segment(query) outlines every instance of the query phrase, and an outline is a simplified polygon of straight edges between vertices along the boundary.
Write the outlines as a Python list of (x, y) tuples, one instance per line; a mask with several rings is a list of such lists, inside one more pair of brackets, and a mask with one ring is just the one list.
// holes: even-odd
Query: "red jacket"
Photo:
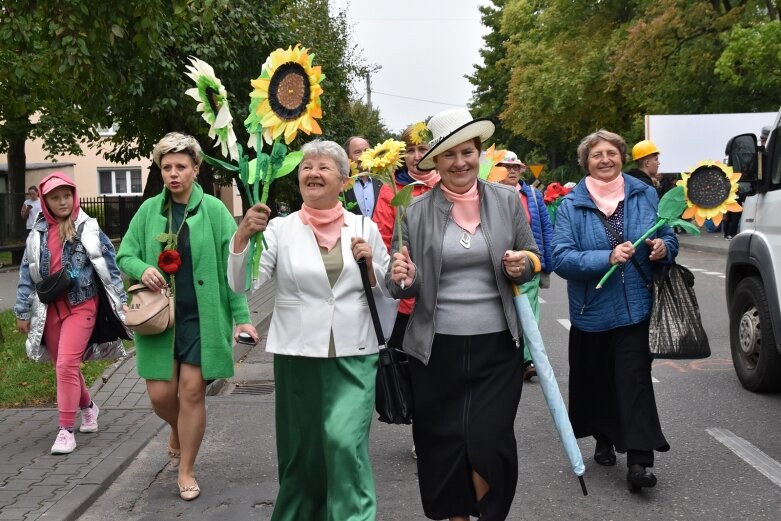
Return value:
[[(390, 254), (392, 250), (391, 244), (394, 239), (394, 227), (396, 215), (396, 208), (391, 205), (391, 200), (394, 195), (393, 191), (388, 185), (383, 185), (380, 190), (372, 219), (378, 226), (381, 236)], [(398, 312), (410, 315), (414, 306), (415, 299), (401, 299)], [(413, 197), (417, 197), (431, 189), (425, 185), (416, 185), (413, 189)], [(396, 189), (400, 190), (406, 185), (396, 184)]]

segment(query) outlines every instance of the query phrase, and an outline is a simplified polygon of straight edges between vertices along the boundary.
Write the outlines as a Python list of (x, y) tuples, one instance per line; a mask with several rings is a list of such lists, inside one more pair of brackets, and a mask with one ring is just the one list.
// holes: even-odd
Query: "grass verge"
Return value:
[[(36, 363), (27, 358), (25, 348), (26, 335), (16, 331), (16, 319), (12, 310), (0, 312), (0, 324), (4, 340), (0, 345), (0, 408), (41, 407), (52, 407), (56, 401), (56, 383), (53, 363)], [(82, 371), (88, 388), (113, 361), (95, 361), (82, 363)]]

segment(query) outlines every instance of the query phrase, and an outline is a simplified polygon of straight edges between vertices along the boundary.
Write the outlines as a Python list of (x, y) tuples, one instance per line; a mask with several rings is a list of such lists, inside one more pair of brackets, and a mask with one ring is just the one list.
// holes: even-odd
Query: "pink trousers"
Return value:
[(75, 426), (75, 415), (78, 408), (84, 408), (89, 406), (91, 399), (80, 369), (81, 359), (95, 325), (95, 319), (98, 305), (97, 296), (75, 306), (71, 306), (64, 297), (48, 305), (46, 322), (43, 335), (46, 347), (56, 368), (57, 400), (59, 415), (59, 427), (71, 429)]

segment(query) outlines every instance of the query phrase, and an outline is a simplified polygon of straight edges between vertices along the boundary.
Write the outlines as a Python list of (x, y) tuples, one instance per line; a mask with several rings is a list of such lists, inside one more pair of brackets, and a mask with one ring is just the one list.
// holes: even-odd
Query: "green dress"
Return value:
[(172, 230), (180, 230), (178, 240), (178, 249), (182, 263), (175, 276), (175, 295), (176, 309), (175, 340), (174, 357), (180, 362), (201, 367), (201, 356), (200, 327), (198, 309), (193, 277), (193, 265), (189, 239), (190, 231), (188, 225), (181, 226), (185, 216), (186, 204), (173, 203), (172, 214)]

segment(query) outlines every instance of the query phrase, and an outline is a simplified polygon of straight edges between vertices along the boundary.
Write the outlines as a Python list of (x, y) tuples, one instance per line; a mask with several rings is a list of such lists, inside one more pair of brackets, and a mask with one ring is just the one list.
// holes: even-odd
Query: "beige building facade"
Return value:
[[(63, 171), (75, 181), (79, 189), (80, 198), (89, 198), (104, 196), (142, 196), (152, 162), (150, 158), (141, 158), (125, 164), (113, 163), (107, 160), (94, 149), (85, 144), (81, 145), (83, 156), (61, 155), (47, 159), (48, 153), (44, 150), (42, 139), (27, 140), (25, 151), (27, 166), (25, 187), (36, 185), (45, 177), (54, 171)], [(241, 199), (237, 187), (223, 187), (219, 195), (229, 210), (236, 216), (242, 215)], [(7, 164), (7, 154), (0, 154), (0, 164)]]

